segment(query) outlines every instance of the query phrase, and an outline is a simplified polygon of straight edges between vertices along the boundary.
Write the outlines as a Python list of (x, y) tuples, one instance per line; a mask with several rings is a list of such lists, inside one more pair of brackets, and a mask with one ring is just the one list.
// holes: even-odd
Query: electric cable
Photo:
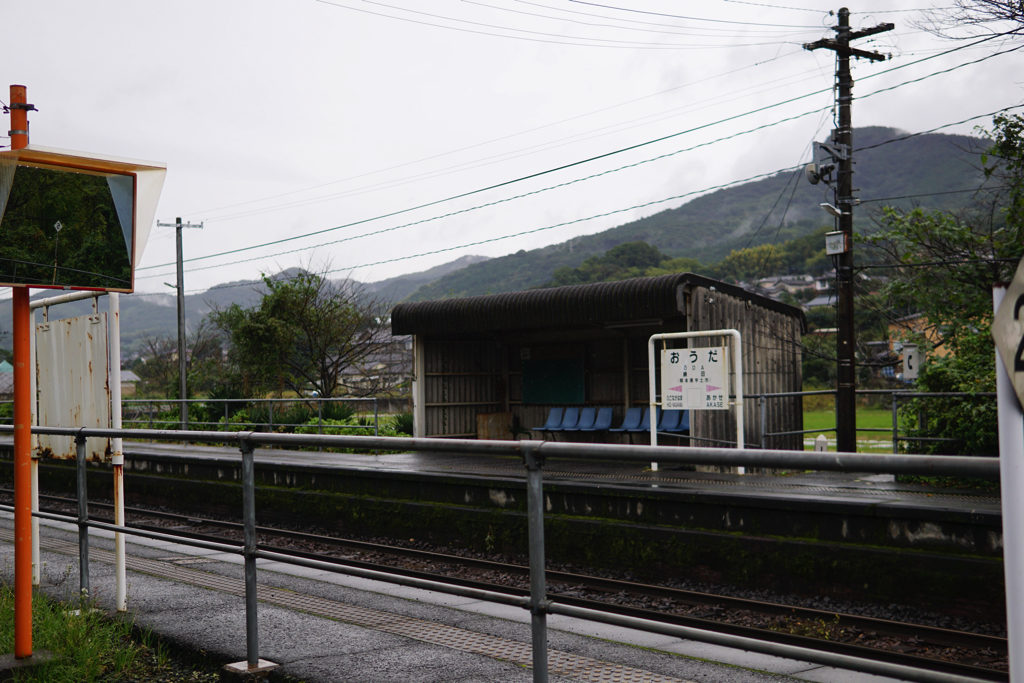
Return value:
[[(473, 144), (403, 163), (296, 190), (211, 208), (189, 211), (190, 214), (209, 214), (227, 208), (260, 202), (309, 191), (421, 163), (538, 131), (616, 109), (648, 99), (661, 96), (680, 89), (690, 87), (720, 78), (731, 76), (745, 70), (758, 67), (788, 57), (804, 53), (802, 49), (761, 60), (748, 65), (684, 83), (636, 98), (549, 123)], [(457, 166), (448, 168), (458, 168), (462, 166)]]
[[(490, 185), (384, 214), (355, 221), (298, 235), (203, 256), (185, 259), (185, 262), (192, 262), (300, 239), (395, 216), (503, 187), (519, 182), (532, 179), (630, 151), (638, 149), (727, 122), (772, 109), (816, 95), (831, 92), (831, 87), (791, 98), (728, 117), (615, 150)], [(150, 266), (141, 267), (136, 270), (147, 270), (174, 265), (176, 261)]]
[[(991, 36), (979, 40), (969, 44), (953, 48), (949, 50), (916, 60), (882, 72), (870, 75), (864, 78), (869, 78), (873, 76), (880, 76), (901, 69), (912, 66), (940, 55), (947, 54), (964, 49), (968, 49), (979, 45), (998, 36)], [(659, 138), (633, 146), (627, 147), (622, 150), (578, 162), (574, 164), (580, 164), (599, 159), (612, 154), (619, 154), (626, 151), (632, 150), (638, 146), (640, 146), (664, 140), (665, 139), (688, 132), (699, 129), (700, 128), (695, 128), (688, 131), (683, 131), (665, 137)], [(459, 195), (429, 204), (417, 206), (403, 211), (411, 211), (433, 205), (434, 204), (455, 199), (459, 199), (468, 195), (478, 193), (478, 191), (483, 191), (507, 184), (511, 182), (517, 182), (519, 179), (515, 179), (498, 185), (490, 186), (470, 191), (470, 193)], [(306, 237), (310, 237), (321, 232), (350, 226), (353, 224), (344, 224), (331, 228), (326, 228), (322, 230), (300, 234), (291, 238), (286, 238), (284, 241), (298, 240)], [(280, 243), (280, 240), (259, 245), (255, 245), (242, 249), (257, 249), (261, 247), (270, 246)], [(1016, 48), (1002, 52), (995, 53), (969, 63), (976, 63), (992, 56), (996, 56), (1020, 48)], [(145, 266), (139, 269), (148, 269), (152, 268), (163, 267), (171, 263), (165, 263), (152, 266)], [(561, 170), (569, 166), (562, 166), (542, 173), (546, 173)], [(366, 219), (368, 220), (375, 220), (379, 218), (387, 218), (396, 214), (386, 214), (377, 218)], [(217, 256), (224, 255), (225, 253), (221, 253), (197, 258), (211, 258)], [(810, 96), (825, 91), (821, 90), (818, 90), (803, 96)], [(906, 83), (917, 82), (929, 77), (929, 75)], [(963, 65), (960, 67), (955, 67), (945, 71), (936, 73), (947, 73), (947, 72), (967, 65)], [(775, 104), (776, 105), (780, 105), (794, 100), (784, 100), (783, 101)], [(887, 89), (887, 90), (891, 90), (904, 84), (898, 84)], [(537, 177), (532, 175), (520, 177), (520, 179), (527, 179), (531, 177)], [(877, 93), (868, 93), (869, 94), (864, 97), (872, 95)], [(720, 122), (732, 120), (730, 119), (721, 120)], [(755, 110), (756, 113), (764, 110)], [(187, 259), (191, 261), (196, 259)], [(746, 115), (738, 115), (742, 117)], [(234, 253), (233, 251), (227, 253)], [(718, 122), (713, 122), (713, 124)]]
[[(669, 31), (663, 28), (657, 29), (650, 29), (634, 28), (611, 24), (601, 24), (574, 19), (566, 19), (538, 13), (498, 6), (477, 0), (461, 0), (466, 4), (522, 15), (558, 21), (570, 21), (581, 25), (632, 31), (638, 31), (662, 34), (707, 37), (720, 37), (726, 39), (734, 40), (738, 37), (733, 33), (725, 35), (713, 36), (707, 33), (700, 33)], [(784, 32), (772, 32), (771, 35), (776, 35)], [(788, 30), (784, 35), (793, 35)], [(758, 35), (768, 32), (754, 32)], [(750, 46), (750, 44), (740, 46)], [(752, 45), (760, 45), (756, 43)]]
[[(830, 106), (808, 111), (714, 140), (706, 141), (690, 147), (677, 150), (622, 166), (516, 195), (426, 218), (415, 221), (356, 235), (276, 253), (271, 256), (281, 256), (378, 235), (479, 210), (564, 187), (668, 158), (686, 152), (775, 126), (830, 109)], [(270, 256), (264, 255), (232, 262), (188, 269), (186, 273), (266, 259)], [(203, 257), (195, 257), (184, 261), (191, 262), (225, 254), (221, 253)], [(166, 273), (143, 276), (139, 279), (166, 277)], [(236, 253), (246, 249), (238, 249), (228, 253)], [(164, 265), (176, 265), (176, 262)], [(159, 266), (149, 266), (154, 269)]]
[[(438, 219), (501, 203), (524, 196), (528, 196), (531, 192), (516, 197), (501, 199), (491, 203), (465, 209), (440, 216), (425, 219), (411, 223), (375, 231), (371, 233), (349, 237), (334, 241), (274, 254), (260, 256), (207, 266), (191, 268), (185, 271), (189, 273), (267, 259), (286, 255), (352, 240), (384, 233)], [(959, 125), (974, 119), (990, 117), (1001, 112), (1018, 108), (1024, 105), (1014, 105), (1003, 109), (945, 124), (920, 133), (907, 134), (879, 143), (854, 149), (855, 153), (864, 149), (871, 149), (903, 140), (920, 135), (937, 131), (943, 128)], [(682, 196), (688, 196), (707, 192), (736, 184), (740, 184), (777, 174), (787, 172), (793, 169), (799, 169), (803, 165), (798, 165), (773, 171), (746, 179), (732, 182), (728, 184), (697, 190)], [(947, 191), (932, 193), (922, 193), (918, 195), (909, 195), (902, 197), (879, 198), (873, 199), (862, 199), (860, 203), (871, 203), (880, 201), (930, 196), (940, 196), (944, 194), (951, 194), (972, 191), (977, 191), (977, 188), (966, 190)], [(165, 277), (172, 273), (161, 273), (145, 276), (139, 276), (135, 279), (149, 279)], [(597, 174), (595, 176), (602, 175), (633, 166), (636, 166), (651, 160), (646, 160), (640, 162)], [(509, 236), (513, 237), (549, 229), (551, 227), (533, 230)], [(713, 144), (718, 141), (709, 141), (696, 146), (694, 148)], [(561, 185), (572, 184), (588, 178), (565, 182)], [(663, 156), (670, 156), (685, 150), (678, 150)], [(659, 200), (654, 203), (662, 203), (674, 199), (669, 198), (664, 200)], [(417, 255), (409, 258), (433, 254), (437, 252)], [(359, 268), (371, 265), (380, 265), (376, 263), (359, 266)], [(533, 192), (536, 193), (551, 188), (544, 188)], [(771, 124), (764, 124), (761, 128), (767, 127)], [(580, 220), (590, 220), (597, 217), (593, 217)], [(560, 224), (552, 227), (564, 227)], [(816, 112), (807, 112), (805, 115)], [(473, 243), (465, 246), (474, 246)]]
[[(412, 9), (395, 6), (373, 0), (362, 0), (364, 3), (417, 15), (481, 27), (481, 29), (465, 28), (435, 23), (423, 20), (391, 15), (376, 11), (344, 5), (335, 0), (316, 0), (317, 2), (339, 8), (406, 22), (457, 31), (496, 37), (573, 46), (621, 49), (676, 50), (692, 50), (714, 48), (728, 49), (730, 45), (712, 46), (696, 46), (691, 44), (669, 43), (645, 43), (641, 42), (570, 36), (489, 24), (468, 20), (449, 17)], [(513, 31), (529, 35), (523, 36), (495, 33), (482, 29), (489, 29)], [(600, 41), (607, 44), (599, 44), (573, 41)], [(762, 42), (751, 46), (764, 45)], [(558, 41), (552, 38), (565, 38)]]
[[(693, 132), (723, 122), (737, 119), (752, 113), (756, 113), (814, 95), (824, 92), (830, 92), (830, 88), (828, 91), (824, 90), (820, 90), (810, 94), (798, 96), (782, 102), (764, 106), (750, 112), (746, 112), (713, 122), (675, 133), (659, 138), (594, 157), (533, 174), (500, 183), (476, 190), (471, 191), (443, 199), (437, 200), (410, 208), (400, 210), (381, 216), (364, 219), (354, 222), (299, 235), (281, 239), (257, 245), (251, 245), (204, 256), (194, 257), (184, 260), (187, 262), (193, 262), (240, 252), (262, 247), (275, 245), (294, 240), (325, 233), (347, 227), (351, 227), (373, 221), (382, 219), (409, 212), (413, 210), (436, 205), (449, 200), (468, 196), (489, 190), (509, 185), (522, 180), (533, 178), (560, 170), (617, 154), (629, 150), (635, 149), (675, 137), (689, 132)], [(1024, 48), (1024, 45), (999, 52), (993, 53), (979, 59), (913, 79), (863, 95), (860, 99), (864, 99), (880, 93), (891, 91), (906, 84), (919, 82), (932, 76), (947, 73), (957, 68), (975, 64), (985, 60)], [(139, 268), (136, 270), (150, 270), (176, 264), (173, 262), (167, 263)], [(561, 184), (522, 195), (520, 196), (526, 196), (557, 187), (561, 187), (572, 182)], [(324, 244), (307, 246), (304, 250), (325, 246)], [(592, 176), (588, 176), (588, 178), (606, 174), (614, 171), (608, 171)], [(806, 112), (796, 117), (804, 116), (815, 112)], [(488, 203), (480, 206), (481, 207), (493, 205), (493, 203)], [(422, 221), (418, 221), (417, 224), (429, 220), (437, 220), (435, 218)], [(961, 48), (954, 48), (953, 52)], [(615, 170), (620, 170), (626, 166)], [(464, 210), (459, 213), (466, 212)], [(448, 217), (447, 213), (444, 217)]]
[[(666, 26), (665, 22), (644, 21), (635, 19), (628, 19), (620, 17), (612, 17), (602, 14), (558, 7), (529, 0), (515, 0), (516, 2), (570, 14), (616, 21), (625, 23), (662, 28)], [(791, 30), (760, 30), (752, 33), (761, 34), (792, 34)], [(717, 27), (704, 27), (700, 30), (725, 32), (731, 30)], [(821, 10), (814, 10), (818, 15), (826, 12)], [(677, 25), (670, 25), (676, 28), (685, 28)], [(709, 35), (707, 32), (699, 35)], [(820, 26), (813, 29), (818, 30)]]
[(739, 21), (731, 20), (715, 19), (673, 14), (608, 5), (586, 0), (568, 0), (574, 3), (625, 12), (629, 12), (661, 17), (683, 19), (691, 21), (696, 21), (746, 26), (797, 28), (813, 30), (819, 29), (821, 26), (809, 25), (779, 24), (772, 23)]

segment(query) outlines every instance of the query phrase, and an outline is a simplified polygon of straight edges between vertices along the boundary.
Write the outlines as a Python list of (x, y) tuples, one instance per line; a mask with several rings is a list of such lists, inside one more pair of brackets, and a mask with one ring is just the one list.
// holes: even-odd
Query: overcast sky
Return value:
[[(707, 189), (807, 162), (812, 140), (825, 138), (832, 127), (834, 54), (828, 50), (806, 51), (802, 44), (833, 35), (837, 6), (801, 0), (771, 2), (642, 0), (595, 2), (564, 0), (206, 0), (33, 0), (7, 4), (0, 71), (7, 84), (23, 84), (39, 111), (30, 113), (31, 144), (163, 162), (169, 170), (157, 212), (158, 221), (204, 222), (204, 229), (184, 231), (187, 292), (303, 264), (367, 282), (425, 269), (467, 254), (501, 255), (590, 234), (681, 204)], [(943, 40), (921, 29), (928, 1), (870, 0), (849, 5), (855, 29), (893, 22), (895, 30), (860, 40), (854, 46), (893, 55), (885, 62), (854, 61), (854, 126), (884, 125), (918, 133), (1024, 102), (1023, 50), (983, 59), (1024, 44)], [(136, 275), (136, 291), (172, 293), (163, 283), (174, 281), (174, 228), (155, 227)], [(944, 128), (939, 132), (970, 133), (991, 116)]]

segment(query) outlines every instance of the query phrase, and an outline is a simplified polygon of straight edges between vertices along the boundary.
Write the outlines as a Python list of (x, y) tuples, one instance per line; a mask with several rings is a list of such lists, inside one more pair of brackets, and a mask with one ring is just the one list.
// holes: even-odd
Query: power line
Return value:
[[(785, 6), (761, 2), (755, 2), (748, 0), (721, 0), (724, 2), (735, 4), (739, 4), (763, 7), (774, 9), (780, 9), (798, 11), (812, 12), (816, 14), (822, 14), (823, 10), (811, 8), (801, 7)], [(828, 14), (832, 14), (832, 12), (828, 10)]]
[[(553, 186), (539, 189), (532, 192), (503, 199), (445, 214), (405, 224), (315, 245), (269, 255), (260, 256), (207, 266), (188, 269), (189, 273), (216, 268), (263, 260), (267, 258), (278, 257), (353, 240), (373, 236), (432, 221), (457, 215), (481, 208), (485, 208), (517, 199), (544, 191), (572, 184), (636, 166), (683, 152), (706, 146), (747, 133), (763, 129), (779, 123), (822, 111), (819, 109), (769, 124), (765, 124), (756, 128), (719, 139), (698, 144), (692, 147), (672, 152), (656, 157), (570, 181)], [(965, 123), (977, 119), (990, 117), (1002, 112), (1020, 108), (1024, 105), (1013, 105), (1002, 109), (934, 127), (926, 131), (902, 135), (882, 142), (857, 148), (853, 152), (876, 148), (889, 144)], [(900, 197), (862, 199), (860, 203), (871, 203), (881, 201), (912, 198), (965, 192), (970, 190), (957, 190), (953, 191), (930, 193), (925, 193)], [(774, 175), (800, 167), (795, 166), (770, 172), (766, 175)], [(162, 277), (166, 274), (158, 274), (143, 276), (136, 279), (149, 279)], [(720, 188), (725, 186), (710, 187), (690, 194), (698, 194)], [(765, 176), (761, 175), (750, 179), (736, 181), (732, 184), (742, 183)], [(672, 198), (655, 202), (670, 201)]]
[[(328, 242), (324, 242), (274, 254), (272, 256), (282, 256), (386, 233), (491, 207), (544, 192), (565, 187), (613, 173), (633, 168), (738, 137), (828, 110), (831, 107), (823, 107), (761, 125), (751, 129), (708, 141), (622, 166), (520, 194), (399, 225), (351, 236)], [(219, 264), (189, 269), (191, 272), (261, 260), (270, 257), (265, 255), (230, 262), (226, 264)], [(144, 278), (162, 277), (162, 274), (155, 274)]]
[[(462, 198), (570, 168), (579, 165), (636, 149), (729, 121), (760, 112), (825, 92), (830, 92), (832, 88), (798, 96), (756, 109), (624, 148), (496, 184), (393, 212), (303, 234), (259, 244), (188, 259), (187, 263), (279, 244), (391, 217), (456, 199)], [(1020, 49), (1023, 45), (1007, 50), (991, 54), (973, 61), (936, 72), (866, 94), (861, 99), (883, 92), (890, 91), (907, 84), (919, 82), (932, 76), (945, 73)], [(879, 73), (888, 73), (900, 68), (930, 60), (939, 55), (933, 55), (909, 64), (884, 71)], [(985, 38), (970, 44), (951, 49), (949, 53), (981, 43), (992, 38)], [(171, 263), (165, 263), (136, 269), (141, 271), (165, 267)], [(319, 244), (301, 249), (306, 250), (325, 245)]]
[[(620, 154), (638, 149), (714, 126), (775, 108), (819, 94), (831, 92), (831, 87), (798, 96), (728, 117), (615, 150), (490, 185), (384, 214), (352, 222), (299, 235), (198, 257), (186, 259), (186, 263), (216, 257), (296, 240), (395, 216), (514, 184)], [(142, 267), (136, 270), (148, 270), (166, 266), (171, 263), (163, 263), (158, 265)]]
[(670, 18), (683, 19), (691, 21), (695, 21), (743, 26), (780, 27), (789, 28), (797, 28), (811, 30), (819, 30), (821, 26), (809, 25), (779, 24), (772, 23), (739, 21), (707, 18), (666, 13), (614, 6), (583, 0), (570, 0), (570, 2), (620, 11)]
[[(939, 56), (952, 53), (964, 49), (968, 49), (976, 47), (990, 39), (998, 36), (993, 36), (988, 38), (982, 39), (970, 44), (965, 45), (938, 53), (929, 56), (915, 61), (873, 74), (872, 76), (885, 74), (901, 68), (905, 68)], [(291, 206), (302, 205), (310, 203), (314, 201), (325, 201), (330, 198), (336, 196), (341, 196), (339, 195), (328, 195), (330, 196), (318, 198), (313, 200), (304, 200), (297, 202), (277, 207), (268, 207), (261, 209), (255, 209), (249, 212), (245, 212), (238, 214), (233, 214), (226, 217), (223, 217), (219, 220), (225, 220), (231, 218), (240, 217), (268, 211), (277, 210), (280, 208), (287, 208)], [(772, 61), (783, 56), (789, 56), (788, 54), (778, 56), (775, 58), (756, 63), (750, 66), (755, 66)], [(684, 87), (687, 85), (692, 85), (707, 80), (711, 80), (710, 79), (702, 79), (690, 84), (685, 84), (682, 86), (677, 86), (673, 89), (680, 87)], [(387, 169), (383, 169), (379, 171), (371, 172), (371, 174), (387, 171), (402, 166), (401, 165)], [(286, 196), (290, 194), (295, 194), (295, 192), (290, 192), (288, 193), (283, 193), (279, 195), (275, 195), (269, 198), (273, 198), (282, 196)], [(327, 183), (306, 189), (314, 189), (332, 184), (334, 183)], [(415, 176), (404, 181), (398, 181), (401, 182), (407, 182), (413, 179), (423, 177), (423, 173), (419, 176)], [(299, 235), (289, 239), (300, 239), (305, 236), (309, 236), (309, 234)], [(256, 245), (250, 248), (258, 248), (261, 246), (268, 246), (273, 243), (268, 243), (263, 245)], [(572, 118), (556, 123), (561, 123), (569, 121), (580, 117), (570, 117)], [(370, 174), (364, 174), (361, 176), (355, 176), (352, 178), (345, 179), (342, 181), (333, 181), (338, 182), (364, 176)], [(654, 95), (644, 96), (646, 97), (650, 97), (670, 91), (670, 89)], [(167, 263), (155, 266), (150, 266), (145, 268), (150, 268), (161, 267)], [(510, 136), (506, 136), (488, 142), (493, 142), (498, 140), (505, 139)], [(471, 148), (472, 146), (454, 150), (456, 151), (460, 151)], [(428, 160), (437, 156), (444, 156), (442, 155), (436, 155), (433, 157), (429, 157), (420, 161)], [(537, 130), (544, 127), (543, 125), (542, 127), (523, 132), (532, 132), (533, 130)], [(727, 72), (720, 75), (728, 75), (734, 72)], [(432, 175), (428, 175), (427, 177), (436, 177), (437, 173)], [(822, 91), (816, 91), (815, 93), (811, 93), (810, 95), (816, 94)], [(343, 195), (348, 197), (352, 194), (350, 193)], [(258, 200), (251, 200), (254, 201), (262, 201), (266, 198)], [(614, 105), (612, 108), (623, 105)], [(244, 202), (237, 205), (253, 202)], [(735, 72), (741, 70), (741, 68), (733, 71)], [(484, 145), (489, 143), (480, 143)], [(410, 162), (414, 164), (419, 162)], [(746, 69), (750, 67), (742, 67)], [(597, 110), (601, 112), (605, 110)], [(390, 187), (394, 187), (393, 183)], [(557, 125), (555, 124), (547, 124), (550, 125)], [(338, 226), (341, 227), (348, 227), (346, 226)], [(230, 206), (236, 206), (234, 205), (227, 205)], [(893, 87), (899, 87), (898, 85)], [(632, 101), (638, 101), (637, 99)], [(596, 111), (591, 113), (597, 113)], [(623, 104), (630, 103), (628, 102)], [(314, 234), (316, 233), (309, 233)]]
[[(217, 221), (226, 221), (285, 209), (297, 206), (303, 206), (385, 189), (397, 187), (414, 181), (435, 178), (457, 171), (463, 171), (523, 157), (541, 151), (549, 151), (556, 148), (592, 139), (615, 132), (619, 132), (675, 116), (682, 111), (695, 112), (704, 107), (694, 106), (700, 102), (670, 109), (657, 114), (653, 114), (625, 123), (614, 124), (591, 130), (587, 133), (580, 133), (562, 138), (556, 142), (549, 142), (457, 164), (433, 171), (427, 171), (417, 174), (342, 191), (268, 206), (254, 208), (213, 217)], [(333, 184), (333, 182), (274, 196), (233, 205), (238, 206), (313, 190)], [(814, 78), (814, 72), (806, 72), (761, 83), (763, 84), (775, 83), (796, 77), (806, 81)], [(719, 96), (704, 101), (704, 106), (720, 105), (728, 101)], [(419, 162), (412, 162), (354, 177), (361, 177), (413, 164)], [(760, 91), (744, 90), (735, 92), (741, 97), (750, 97)], [(586, 116), (591, 114), (585, 114), (534, 129), (536, 130)], [(463, 150), (456, 150), (452, 152), (436, 155), (427, 158), (435, 158)], [(508, 138), (519, 134), (513, 134), (496, 140)], [(488, 143), (462, 148), (466, 149)], [(610, 109), (621, 105), (613, 105)]]
[[(666, 25), (664, 21), (655, 22), (617, 17), (613, 18), (606, 15), (578, 10), (573, 10), (544, 4), (528, 0), (515, 0), (520, 3), (554, 10), (570, 14), (605, 19), (612, 19), (619, 22), (624, 23), (636, 24), (646, 26), (653, 26), (662, 28)], [(753, 32), (759, 34), (791, 34), (793, 31), (781, 31), (764, 30)], [(729, 31), (730, 29), (711, 27), (704, 27), (700, 30), (706, 31), (717, 31), (722, 32)], [(816, 13), (821, 14), (822, 10), (816, 10)], [(676, 28), (682, 28), (684, 27), (672, 25)], [(815, 31), (819, 27), (815, 27)], [(706, 33), (702, 35), (710, 35)]]
[[(353, 265), (332, 269), (328, 273), (357, 270), (363, 268), (433, 255), (532, 234), (642, 208), (699, 195), (771, 177), (782, 173), (800, 171), (803, 164), (779, 169), (681, 194), (564, 222), (454, 246), (384, 260)], [(977, 191), (977, 188), (929, 193), (863, 200), (861, 203), (909, 198), (915, 198)], [(206, 289), (190, 290), (190, 294), (252, 285), (253, 281), (216, 285)], [(216, 267), (230, 266), (241, 262), (230, 262)], [(858, 268), (871, 268), (877, 266), (858, 266)], [(158, 294), (152, 293), (140, 295), (153, 296)], [(194, 272), (198, 268), (186, 272)]]
[[(913, 199), (925, 197), (931, 197), (958, 194), (971, 193), (978, 193), (982, 188), (975, 187), (970, 188), (922, 193), (864, 199), (859, 200), (861, 204), (868, 203), (874, 203), (907, 199)], [(984, 189), (990, 191), (1008, 189), (1009, 186), (993, 186)]]
[[(801, 49), (765, 59), (737, 68), (677, 85), (652, 93), (538, 126), (418, 159), (324, 183), (260, 198), (195, 211), (191, 213), (208, 214), (224, 209), (275, 199), (321, 188), (406, 167), (524, 135), (623, 107), (632, 104), (720, 78), (726, 77), (788, 57), (804, 53)], [(441, 171), (464, 167), (457, 165)], [(214, 220), (225, 220), (225, 218), (214, 217)], [(422, 176), (412, 176), (411, 179), (421, 178)], [(427, 177), (437, 177), (437, 173)]]
[[(457, 31), (496, 37), (573, 46), (624, 49), (687, 50), (705, 49), (712, 46), (696, 46), (691, 44), (671, 43), (653, 43), (584, 37), (570, 36), (490, 24), (440, 15), (396, 6), (372, 0), (361, 0), (368, 4), (417, 15), (481, 27), (480, 29), (465, 28), (436, 23), (429, 21), (398, 16), (342, 4), (334, 0), (316, 0), (318, 2), (340, 8), (406, 22)], [(490, 29), (510, 31), (527, 34), (526, 36), (503, 34), (481, 29)], [(603, 44), (574, 41), (598, 41)], [(566, 38), (559, 41), (552, 38)], [(723, 49), (730, 47), (722, 44)]]
[[(631, 31), (676, 35), (708, 37), (718, 37), (726, 39), (736, 39), (735, 34), (713, 36), (709, 33), (670, 31), (663, 27), (651, 29), (647, 28), (635, 28), (614, 24), (604, 24), (574, 19), (567, 19), (539, 13), (503, 7), (475, 0), (462, 0), (464, 3), (495, 10), (556, 21), (569, 21), (580, 25)], [(738, 45), (743, 46), (759, 45), (758, 43)], [(543, 6), (535, 3), (528, 3), (538, 6)], [(773, 36), (781, 32), (772, 32)], [(592, 17), (601, 15), (588, 15)], [(786, 32), (787, 36), (792, 32)], [(765, 32), (755, 32), (760, 34)], [(602, 16), (600, 18), (607, 18)]]

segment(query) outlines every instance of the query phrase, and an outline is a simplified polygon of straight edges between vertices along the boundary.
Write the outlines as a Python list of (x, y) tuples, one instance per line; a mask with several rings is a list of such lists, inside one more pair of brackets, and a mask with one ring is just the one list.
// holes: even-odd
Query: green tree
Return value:
[(712, 271), (715, 276), (720, 279), (734, 282), (756, 280), (762, 277), (784, 273), (786, 269), (783, 252), (779, 245), (765, 244), (731, 251), (728, 256), (713, 267)]
[(390, 343), (387, 314), (378, 302), (363, 296), (362, 290), (350, 281), (335, 282), (326, 278), (324, 273), (314, 273), (303, 270), (283, 278), (264, 277), (265, 293), (258, 306), (245, 310), (236, 304), (211, 314), (214, 324), (226, 334), (229, 341), (229, 360), (241, 379), (244, 388), (250, 392), (289, 390), (301, 395), (311, 390), (324, 397), (334, 396), (339, 391), (370, 393), (379, 387), (365, 384), (362, 372), (356, 372), (360, 381), (347, 381), (345, 370), (359, 367), (364, 360)]
[(560, 268), (555, 271), (551, 281), (545, 286), (558, 286), (620, 280), (645, 275), (648, 268), (657, 266), (668, 258), (657, 249), (643, 241), (636, 241), (622, 244), (612, 248), (602, 255), (588, 258), (577, 268)]
[[(943, 346), (943, 354), (930, 353), (916, 384), (919, 389), (932, 392), (979, 392), (995, 390), (994, 350), (990, 332), (992, 315), (991, 285), (1010, 280), (1024, 249), (1024, 118), (1017, 116), (998, 116), (993, 120), (992, 145), (981, 160), (989, 181), (978, 193), (974, 209), (959, 215), (939, 212), (885, 210), (879, 233), (863, 238), (865, 245), (880, 254), (880, 261), (893, 265), (893, 274), (884, 292), (890, 310), (920, 312), (926, 325), (906, 330), (905, 335), (929, 352)], [(937, 446), (915, 446), (915, 450), (934, 449), (970, 453), (993, 453), (997, 442), (995, 407), (993, 401), (947, 400), (916, 402), (905, 411), (918, 434), (952, 439)], [(918, 423), (919, 414), (926, 417)]]

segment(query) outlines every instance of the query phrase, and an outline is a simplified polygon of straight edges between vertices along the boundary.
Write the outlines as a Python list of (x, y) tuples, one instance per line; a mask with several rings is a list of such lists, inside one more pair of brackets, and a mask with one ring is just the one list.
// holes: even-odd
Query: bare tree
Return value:
[[(208, 391), (218, 380), (222, 363), (222, 341), (218, 332), (210, 322), (204, 319), (188, 333), (186, 341), (186, 366), (187, 386), (191, 395)], [(139, 359), (132, 367), (142, 382), (141, 390), (146, 394), (173, 397), (178, 396), (178, 384), (177, 341), (170, 336), (160, 337), (150, 337), (143, 340), (144, 349)]]
[(937, 35), (954, 39), (967, 39), (987, 34), (992, 35), (1017, 36), (1024, 35), (1024, 4), (1019, 0), (955, 0), (951, 6), (926, 12), (927, 18), (921, 27)]

